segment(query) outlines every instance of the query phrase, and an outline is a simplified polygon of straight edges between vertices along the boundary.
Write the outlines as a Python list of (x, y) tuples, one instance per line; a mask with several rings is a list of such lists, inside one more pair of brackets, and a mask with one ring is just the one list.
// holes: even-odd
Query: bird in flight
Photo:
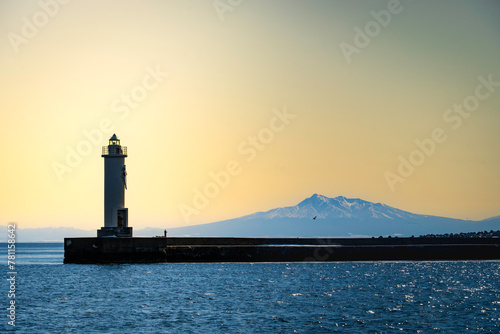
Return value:
[(315, 216), (311, 219), (315, 220), (317, 217), (318, 216)]

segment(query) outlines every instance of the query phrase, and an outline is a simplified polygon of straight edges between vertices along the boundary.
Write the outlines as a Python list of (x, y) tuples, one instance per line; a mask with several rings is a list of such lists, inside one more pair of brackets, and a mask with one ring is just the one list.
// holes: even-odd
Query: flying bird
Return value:
[(317, 217), (318, 216), (315, 216), (311, 219), (315, 220)]

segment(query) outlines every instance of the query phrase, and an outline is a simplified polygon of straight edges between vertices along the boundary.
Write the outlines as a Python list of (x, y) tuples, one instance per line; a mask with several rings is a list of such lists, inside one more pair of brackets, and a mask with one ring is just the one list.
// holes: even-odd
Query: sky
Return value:
[(33, 1), (0, 0), (0, 225), (15, 221), (19, 227), (73, 227), (90, 230), (103, 227), (104, 205), (104, 164), (100, 149), (115, 132), (128, 149), (126, 205), (129, 209), (129, 224), (135, 228), (181, 226), (208, 223), (295, 204), (315, 193), (379, 202), (414, 213), (478, 220), (500, 215), (500, 43), (500, 2), (452, 1), (350, 1), (186, 0)]

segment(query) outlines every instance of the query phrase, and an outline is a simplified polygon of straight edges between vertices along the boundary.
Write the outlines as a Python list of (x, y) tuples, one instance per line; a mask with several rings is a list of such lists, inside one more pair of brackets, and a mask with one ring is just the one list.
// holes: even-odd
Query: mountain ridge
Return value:
[(259, 212), (239, 218), (261, 218), (265, 219), (278, 218), (298, 218), (317, 217), (318, 219), (335, 218), (373, 218), (377, 219), (386, 218), (390, 219), (405, 218), (416, 218), (425, 215), (420, 215), (405, 211), (380, 203), (373, 203), (357, 198), (347, 198), (343, 196), (339, 196), (332, 198), (317, 194), (314, 194), (310, 197), (305, 199), (296, 205), (287, 207), (273, 209), (263, 212)]
[(356, 198), (348, 198), (341, 196), (331, 198), (318, 194), (314, 194), (295, 205), (277, 208), (219, 222), (169, 229), (169, 234), (182, 236), (275, 237), (367, 237), (384, 235), (405, 236), (432, 234), (457, 233), (500, 229), (500, 215), (483, 220), (475, 221), (429, 215), (418, 214), (398, 209), (382, 203), (375, 203)]

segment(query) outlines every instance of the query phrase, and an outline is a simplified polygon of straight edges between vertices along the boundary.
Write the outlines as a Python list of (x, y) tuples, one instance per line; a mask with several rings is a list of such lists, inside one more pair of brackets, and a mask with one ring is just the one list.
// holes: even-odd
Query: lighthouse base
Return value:
[(81, 238), (64, 238), (64, 263), (79, 264), (101, 264), (124, 263), (155, 263), (166, 262), (166, 253), (165, 253), (167, 238), (123, 238), (103, 237), (99, 238), (91, 237), (85, 237)]
[(133, 236), (132, 227), (102, 227), (101, 229), (97, 230), (97, 236), (98, 238), (105, 237), (131, 237)]

